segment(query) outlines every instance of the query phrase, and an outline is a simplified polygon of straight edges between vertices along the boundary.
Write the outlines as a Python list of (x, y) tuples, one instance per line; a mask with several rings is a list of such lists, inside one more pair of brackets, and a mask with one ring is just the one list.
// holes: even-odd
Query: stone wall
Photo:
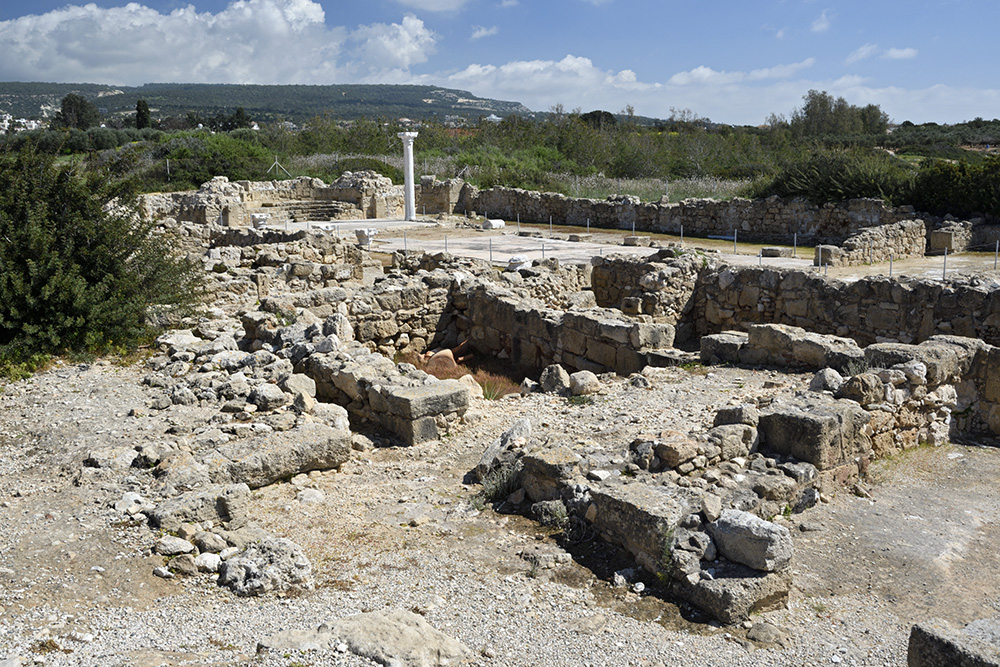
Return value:
[(428, 198), (428, 212), (464, 213), (472, 211), (494, 217), (537, 223), (547, 223), (550, 217), (558, 224), (586, 225), (588, 220), (593, 227), (611, 229), (631, 229), (634, 223), (636, 231), (678, 233), (683, 225), (685, 235), (706, 237), (716, 235), (731, 237), (735, 229), (742, 239), (792, 244), (793, 234), (797, 234), (800, 243), (839, 243), (864, 228), (894, 223), (912, 217), (913, 207), (890, 208), (879, 199), (856, 199), (836, 204), (815, 205), (800, 199), (786, 201), (776, 197), (751, 201), (738, 198), (726, 202), (707, 199), (687, 200), (677, 203), (642, 203), (632, 196), (615, 196), (604, 200), (572, 198), (556, 193), (546, 193), (499, 187), (483, 190), (467, 185), (462, 189), (458, 201), (451, 197), (432, 210), (430, 204), (437, 201), (442, 190), (454, 193), (458, 187), (458, 180), (443, 183), (427, 180), (421, 187), (434, 194)]
[(922, 220), (905, 220), (899, 222), (863, 229), (845, 239), (840, 247), (825, 245), (816, 246), (813, 265), (849, 266), (887, 262), (891, 259), (900, 259), (924, 256), (927, 246), (927, 227)]
[(852, 338), (862, 345), (886, 341), (918, 343), (939, 333), (979, 338), (993, 345), (1000, 344), (1000, 292), (993, 281), (977, 278), (959, 278), (945, 281), (904, 278), (866, 277), (850, 283), (828, 278), (816, 273), (755, 267), (709, 267), (700, 276), (692, 308), (690, 336), (682, 340), (694, 340), (703, 335), (768, 323), (790, 324), (815, 332)]
[(140, 206), (148, 219), (159, 220), (168, 218), (201, 224), (215, 223), (232, 227), (246, 227), (252, 224), (254, 215), (268, 215), (273, 223), (288, 221), (324, 221), (344, 219), (394, 217), (402, 215), (403, 199), (402, 186), (394, 186), (391, 180), (374, 172), (346, 172), (336, 181), (328, 185), (319, 179), (304, 177), (280, 181), (253, 182), (249, 181), (230, 182), (226, 177), (216, 177), (202, 185), (200, 190), (143, 195), (140, 199)]
[(494, 285), (481, 282), (463, 287), (453, 293), (452, 301), (459, 331), (479, 353), (509, 360), (515, 367), (532, 372), (554, 363), (560, 363), (573, 369), (627, 374), (640, 370), (647, 364), (646, 352), (672, 347), (675, 329), (671, 324), (653, 322), (650, 316), (629, 317), (617, 310), (592, 308), (564, 311), (548, 308), (541, 301), (523, 298)]

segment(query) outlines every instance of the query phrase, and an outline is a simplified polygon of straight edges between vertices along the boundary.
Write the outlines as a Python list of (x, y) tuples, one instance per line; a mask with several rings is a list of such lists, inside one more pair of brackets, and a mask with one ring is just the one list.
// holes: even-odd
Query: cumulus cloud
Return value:
[(500, 4), (500, 8), (511, 8), (519, 5), (518, 0), (503, 0)]
[(852, 64), (869, 58), (875, 55), (878, 51), (878, 45), (869, 43), (862, 46), (855, 50), (846, 58), (845, 62), (848, 64)]
[(882, 56), (887, 59), (897, 60), (914, 59), (918, 54), (918, 50), (909, 46), (908, 48), (889, 48)]
[(462, 10), (469, 0), (396, 0), (401, 4), (418, 10), (436, 12), (452, 12)]
[(803, 69), (811, 67), (815, 62), (815, 58), (808, 58), (798, 63), (780, 65), (769, 68), (757, 69), (746, 72), (736, 71), (732, 72), (718, 71), (705, 66), (700, 66), (689, 71), (677, 73), (670, 77), (668, 83), (680, 86), (696, 84), (711, 85), (723, 85), (751, 81), (758, 81), (770, 79), (781, 79), (790, 77)]
[(68, 6), (40, 15), (31, 15), (0, 22), (0, 43), (4, 44), (5, 57), (0, 60), (0, 80), (86, 81), (130, 85), (154, 82), (277, 83), (330, 83), (363, 79), (381, 71), (404, 70), (412, 65), (425, 62), (435, 47), (436, 38), (420, 19), (407, 15), (400, 23), (367, 25), (355, 30), (326, 26), (323, 6), (313, 0), (235, 0), (218, 13), (198, 13), (192, 4), (165, 14), (134, 2), (121, 7), (101, 8), (96, 5)]
[(497, 26), (486, 27), (480, 26), (473, 26), (473, 31), (471, 37), (472, 40), (477, 40), (486, 37), (495, 35), (499, 32)]
[(414, 64), (426, 62), (428, 55), (433, 51), (435, 43), (434, 35), (419, 18), (411, 15), (404, 18), (401, 24), (373, 24), (361, 27), (351, 35), (351, 41), (358, 44), (357, 53), (369, 67), (379, 70), (387, 70), (395, 68), (405, 69)]
[(811, 31), (819, 33), (826, 32), (831, 26), (831, 20), (826, 9), (821, 12), (820, 16), (815, 19), (811, 25)]

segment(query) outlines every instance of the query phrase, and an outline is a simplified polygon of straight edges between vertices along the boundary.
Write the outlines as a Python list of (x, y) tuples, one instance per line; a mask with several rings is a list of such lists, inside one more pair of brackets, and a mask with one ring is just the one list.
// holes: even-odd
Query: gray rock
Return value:
[(814, 391), (828, 391), (832, 393), (837, 393), (840, 389), (844, 382), (843, 376), (831, 367), (818, 371), (811, 381), (808, 389)]
[(872, 444), (864, 429), (872, 417), (853, 401), (837, 400), (823, 394), (811, 393), (780, 403), (775, 403), (761, 416), (759, 427), (762, 450), (793, 457), (812, 464), (820, 470), (830, 469), (870, 455)]
[(570, 387), (571, 393), (575, 396), (584, 395), (588, 395), (596, 393), (601, 389), (601, 384), (599, 379), (593, 372), (584, 370), (573, 373), (570, 377)]
[(1000, 642), (998, 642), (998, 619), (985, 619), (973, 622), (960, 631), (954, 628), (946, 622), (938, 619), (932, 619), (913, 626), (909, 638), (906, 664), (910, 667), (997, 667), (1000, 663)]
[(192, 576), (198, 573), (198, 568), (195, 562), (195, 555), (188, 553), (177, 556), (170, 561), (168, 565), (170, 571), (177, 575), (188, 576)]
[(201, 572), (214, 573), (219, 571), (222, 560), (218, 553), (202, 553), (194, 558), (194, 564), (198, 571)]
[(552, 364), (544, 368), (540, 376), (539, 383), (543, 391), (549, 393), (555, 393), (562, 394), (570, 391), (570, 377), (568, 372), (559, 364)]
[(488, 474), (501, 465), (512, 461), (515, 457), (515, 451), (524, 445), (531, 436), (531, 424), (529, 419), (526, 417), (519, 420), (492, 443), (485, 450), (474, 470), (477, 477), (480, 481)]
[(154, 545), (154, 551), (158, 554), (168, 556), (190, 553), (195, 550), (195, 545), (183, 538), (172, 535), (164, 535), (157, 540)]
[(269, 383), (265, 383), (252, 390), (248, 397), (248, 401), (256, 405), (260, 410), (267, 411), (274, 410), (289, 404), (289, 398), (278, 386)]
[(764, 621), (760, 621), (755, 623), (749, 630), (747, 634), (747, 638), (754, 642), (764, 644), (774, 644), (782, 646), (784, 648), (788, 648), (790, 644), (790, 640), (787, 632), (772, 624)]
[(760, 415), (756, 406), (749, 404), (743, 404), (734, 406), (727, 406), (719, 409), (715, 416), (713, 425), (717, 426), (733, 424), (743, 424), (755, 427), (758, 425)]
[(195, 534), (194, 541), (200, 552), (205, 553), (219, 553), (229, 545), (221, 536), (213, 532), (207, 531), (202, 531)]
[(223, 523), (233, 529), (241, 527), (246, 524), (246, 518), (250, 497), (250, 488), (245, 484), (220, 484), (163, 501), (150, 512), (149, 519), (152, 525), (167, 531), (177, 531), (183, 523), (209, 521), (216, 523)]
[(294, 373), (280, 383), (280, 388), (293, 396), (300, 393), (305, 394), (311, 397), (315, 398), (316, 394), (316, 382), (310, 377), (300, 373)]
[(338, 468), (351, 457), (351, 432), (314, 422), (302, 424), (290, 430), (258, 437), (230, 442), (216, 450), (218, 455), (210, 471), (214, 483), (241, 483), (255, 489), (301, 473)]
[(725, 625), (744, 622), (752, 613), (780, 608), (786, 605), (792, 579), (790, 571), (776, 572), (762, 572), (739, 565), (731, 564), (715, 568), (712, 577), (682, 577), (673, 583), (674, 592), (681, 598), (693, 604)]
[(228, 587), (240, 596), (253, 596), (292, 589), (309, 590), (313, 587), (310, 562), (298, 545), (288, 539), (271, 537), (247, 547), (243, 552), (223, 562), (219, 568), (219, 585)]
[(271, 636), (259, 642), (257, 651), (275, 651), (332, 649), (342, 641), (350, 652), (387, 666), (434, 667), (453, 665), (471, 656), (470, 648), (435, 629), (421, 616), (409, 611), (394, 609), (355, 615), (325, 624), (315, 631), (286, 631)]
[(792, 540), (789, 531), (783, 527), (743, 511), (728, 509), (723, 511), (719, 518), (709, 525), (709, 530), (720, 553), (731, 561), (746, 565), (757, 570), (772, 572), (785, 569), (791, 561), (793, 550)]

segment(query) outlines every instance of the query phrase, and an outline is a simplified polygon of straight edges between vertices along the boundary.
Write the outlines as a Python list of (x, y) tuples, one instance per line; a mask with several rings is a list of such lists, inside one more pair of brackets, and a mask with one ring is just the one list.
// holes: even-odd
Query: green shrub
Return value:
[(965, 162), (928, 161), (923, 164), (919, 174), (913, 203), (917, 208), (938, 214), (949, 213), (960, 215), (984, 214), (1000, 218), (1000, 156), (991, 156), (976, 164)]
[(880, 198), (891, 204), (908, 203), (913, 194), (916, 172), (911, 166), (882, 151), (855, 149), (817, 152), (787, 165), (770, 180), (761, 180), (751, 193), (758, 197), (776, 195), (784, 197), (803, 197), (817, 204), (841, 201), (854, 198)]
[(75, 350), (101, 351), (133, 345), (147, 332), (147, 309), (156, 304), (162, 312), (192, 307), (201, 295), (200, 271), (171, 255), (166, 239), (135, 214), (131, 185), (99, 172), (82, 173), (77, 167), (55, 165), (53, 157), (40, 153), (30, 143), (20, 153), (0, 155), (0, 360), (10, 368), (38, 365), (42, 355)]

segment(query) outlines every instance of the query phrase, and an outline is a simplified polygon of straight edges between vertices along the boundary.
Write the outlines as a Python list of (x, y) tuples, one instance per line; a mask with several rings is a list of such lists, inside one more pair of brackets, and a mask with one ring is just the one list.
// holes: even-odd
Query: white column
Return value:
[(415, 206), (414, 166), (413, 157), (413, 143), (418, 134), (417, 132), (401, 132), (396, 135), (403, 141), (404, 157), (405, 197), (404, 196), (405, 212), (404, 219), (408, 221), (416, 220)]

